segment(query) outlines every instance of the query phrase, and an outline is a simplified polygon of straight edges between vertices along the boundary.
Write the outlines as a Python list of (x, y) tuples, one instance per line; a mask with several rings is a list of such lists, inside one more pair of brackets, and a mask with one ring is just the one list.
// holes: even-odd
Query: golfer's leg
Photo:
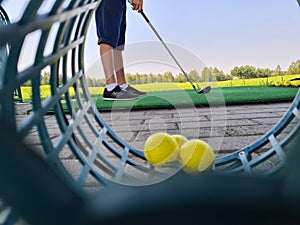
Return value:
[(100, 4), (95, 13), (96, 27), (97, 29), (98, 43), (100, 47), (100, 53), (103, 67), (106, 79), (106, 83), (107, 85), (116, 83), (116, 80), (114, 76), (114, 69), (113, 56), (114, 58), (113, 48), (116, 48), (118, 45), (120, 34), (120, 24), (124, 17), (123, 12), (123, 2), (119, 0), (102, 0), (101, 4)]
[(113, 55), (114, 55), (112, 46), (102, 43), (98, 46), (100, 46), (100, 54), (104, 72), (106, 79), (106, 85), (116, 83), (116, 82), (114, 74), (114, 68)]
[(114, 50), (114, 67), (116, 74), (118, 85), (120, 86), (124, 84), (126, 84), (126, 80), (125, 75), (123, 61), (122, 51), (120, 50)]

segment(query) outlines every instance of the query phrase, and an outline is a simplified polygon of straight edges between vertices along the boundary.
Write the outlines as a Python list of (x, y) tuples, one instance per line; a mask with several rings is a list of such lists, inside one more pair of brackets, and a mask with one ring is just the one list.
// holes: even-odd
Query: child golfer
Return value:
[[(106, 84), (103, 96), (103, 100), (129, 100), (134, 99), (147, 94), (132, 87), (126, 83), (125, 75), (123, 65), (122, 51), (124, 51), (126, 26), (126, 12), (127, 8), (126, 4), (126, 0), (102, 0), (95, 13), (96, 25), (98, 40), (98, 44), (100, 47), (100, 54), (106, 80)], [(142, 11), (143, 7), (143, 0), (132, 0), (131, 2), (133, 10)]]

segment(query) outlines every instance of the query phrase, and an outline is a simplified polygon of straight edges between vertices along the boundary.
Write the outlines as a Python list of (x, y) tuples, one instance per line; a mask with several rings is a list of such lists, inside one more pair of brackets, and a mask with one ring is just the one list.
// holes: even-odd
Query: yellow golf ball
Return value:
[(157, 133), (150, 136), (149, 137), (146, 141), (144, 145), (144, 154), (146, 158), (149, 163), (155, 166), (162, 166), (167, 163), (173, 162), (177, 160), (179, 151), (178, 145), (174, 137), (166, 133)]
[(212, 168), (214, 164), (215, 159), (215, 155), (212, 149), (209, 145), (209, 144), (201, 140), (192, 140), (188, 141), (182, 145), (179, 151), (179, 161), (181, 162), (184, 171), (191, 174), (195, 174), (203, 172)]
[(186, 142), (188, 141), (188, 139), (182, 135), (176, 134), (171, 136), (174, 137), (177, 143), (179, 148)]

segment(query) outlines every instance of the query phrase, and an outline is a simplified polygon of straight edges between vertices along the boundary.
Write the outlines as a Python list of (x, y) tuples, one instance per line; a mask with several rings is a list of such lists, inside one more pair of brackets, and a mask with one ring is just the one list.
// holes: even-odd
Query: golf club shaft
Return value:
[(194, 89), (198, 92), (198, 91), (191, 80), (189, 78), (187, 74), (182, 67), (169, 48), (160, 35), (143, 11), (140, 12), (143, 17), (150, 27), (160, 41), (167, 51), (179, 68), (186, 78), (188, 82), (192, 85)]

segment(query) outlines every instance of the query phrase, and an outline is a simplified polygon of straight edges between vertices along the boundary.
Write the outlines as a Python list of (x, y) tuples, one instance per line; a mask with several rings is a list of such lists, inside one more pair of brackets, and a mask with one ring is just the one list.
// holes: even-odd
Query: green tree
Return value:
[(231, 70), (231, 74), (234, 78), (235, 76), (242, 79), (256, 78), (257, 77), (256, 74), (256, 68), (252, 66), (247, 65), (245, 66), (235, 67)]
[(94, 81), (94, 79), (89, 77), (86, 78), (88, 87), (94, 87), (95, 86)]
[(295, 61), (297, 62), (292, 62), (290, 66), (289, 67), (287, 72), (292, 75), (293, 74), (299, 74), (300, 72), (300, 60)]
[(172, 73), (173, 72), (166, 72), (164, 75), (166, 83), (167, 82), (174, 82), (174, 77)]
[(217, 81), (222, 81), (226, 80), (226, 77), (223, 71), (218, 69), (216, 66), (213, 70), (213, 75)]
[(232, 77), (236, 77), (241, 78), (242, 74), (240, 67), (235, 66), (231, 71), (231, 75)]
[(179, 83), (183, 83), (187, 82), (186, 77), (185, 78), (184, 74), (180, 73), (175, 77), (174, 81)]
[(190, 71), (188, 75), (188, 77), (189, 77), (191, 81), (198, 82), (200, 81), (200, 76), (199, 72), (195, 69), (194, 69)]
[(157, 81), (156, 76), (154, 74), (150, 73), (147, 78), (147, 83), (156, 83)]
[(258, 77), (256, 75), (256, 68), (252, 66), (247, 65), (242, 67), (242, 71), (243, 77), (247, 79), (252, 78), (254, 78)]
[(202, 77), (201, 81), (208, 82), (212, 82), (213, 80), (213, 72), (211, 68), (205, 67), (202, 72)]
[(257, 68), (256, 73), (256, 77), (261, 78), (266, 77), (270, 77), (272, 75), (272, 71), (270, 69), (266, 68)]
[(280, 76), (282, 73), (280, 64), (279, 66), (278, 64), (276, 68), (275, 75), (276, 75)]
[(45, 71), (44, 70), (43, 74), (42, 74), (40, 79), (41, 85), (49, 85), (50, 83), (50, 73)]
[(230, 74), (226, 74), (225, 76), (225, 80), (233, 80), (233, 76)]
[(96, 87), (101, 87), (105, 85), (105, 79), (96, 79), (95, 86)]

